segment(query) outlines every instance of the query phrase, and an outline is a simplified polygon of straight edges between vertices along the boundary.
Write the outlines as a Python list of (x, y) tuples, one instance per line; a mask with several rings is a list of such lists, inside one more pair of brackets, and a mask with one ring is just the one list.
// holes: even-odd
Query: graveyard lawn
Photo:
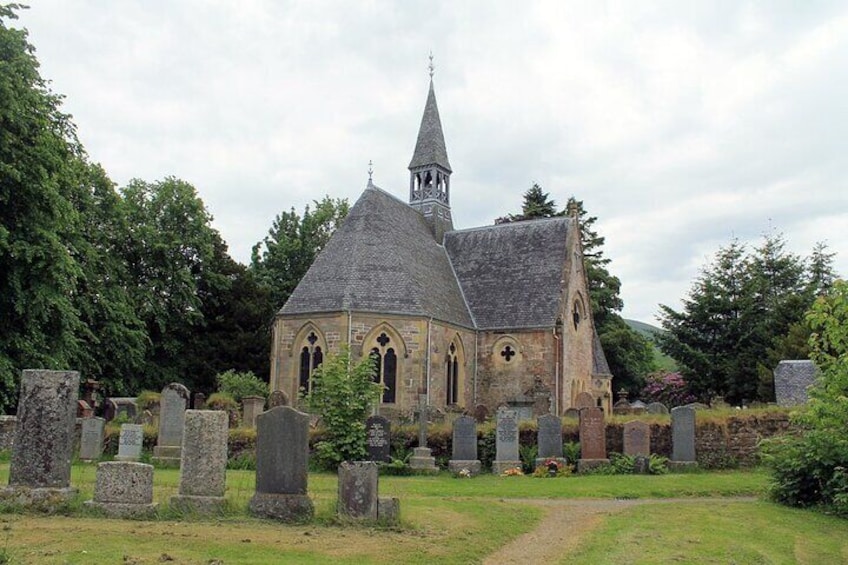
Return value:
[[(170, 497), (178, 493), (179, 473), (176, 469), (156, 469), (154, 499), (162, 505), (158, 521), (105, 520), (75, 503), (67, 517), (11, 513), (0, 514), (0, 549), (15, 563), (211, 563), (449, 563), (510, 562), (510, 547), (537, 540), (523, 551), (524, 558), (536, 545), (550, 562), (589, 563), (643, 563), (681, 560), (694, 563), (721, 562), (777, 562), (821, 563), (845, 561), (848, 551), (848, 523), (809, 512), (792, 511), (758, 500), (768, 480), (763, 472), (688, 473), (659, 476), (588, 476), (548, 479), (484, 475), (469, 480), (447, 476), (380, 477), (380, 495), (401, 498), (401, 526), (396, 528), (347, 524), (334, 517), (337, 481), (332, 474), (309, 474), (309, 493), (315, 503), (316, 518), (313, 524), (289, 526), (247, 517), (246, 506), (254, 491), (254, 472), (228, 470), (226, 495), (231, 510), (217, 519), (178, 515), (166, 507)], [(73, 466), (71, 484), (80, 489), (79, 501), (92, 498), (95, 465)], [(586, 516), (573, 538), (551, 537), (545, 532), (561, 532), (562, 517)], [(8, 479), (8, 464), (0, 464), (0, 483)]]

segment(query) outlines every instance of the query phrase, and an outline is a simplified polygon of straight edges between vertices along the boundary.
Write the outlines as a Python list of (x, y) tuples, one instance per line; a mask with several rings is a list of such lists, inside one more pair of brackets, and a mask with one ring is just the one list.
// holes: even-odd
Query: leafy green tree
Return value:
[(218, 391), (228, 394), (239, 404), (245, 396), (259, 396), (266, 397), (268, 394), (268, 384), (251, 372), (238, 372), (234, 370), (230, 370), (216, 375), (216, 380), (218, 387)]
[(848, 437), (845, 432), (848, 427), (848, 283), (840, 280), (834, 282), (829, 293), (818, 298), (805, 318), (812, 331), (810, 341), (811, 357), (821, 371), (820, 377), (809, 391), (810, 399), (806, 408), (795, 415), (795, 421), (804, 428), (802, 434), (784, 436), (770, 441), (765, 446), (766, 463), (771, 467), (775, 479), (770, 493), (776, 501), (793, 506), (823, 506), (848, 517)]
[(21, 369), (27, 367), (66, 368), (80, 353), (80, 336), (86, 329), (79, 316), (74, 300), (77, 281), (81, 275), (81, 267), (67, 244), (77, 229), (79, 219), (69, 196), (73, 174), (68, 165), (81, 153), (70, 118), (60, 111), (61, 97), (51, 92), (38, 71), (38, 64), (26, 30), (9, 27), (8, 22), (15, 19), (18, 5), (0, 5), (0, 328), (0, 407), (6, 408), (15, 405), (17, 377)]
[(323, 439), (315, 445), (318, 462), (324, 467), (334, 469), (344, 461), (363, 460), (366, 455), (366, 435), (365, 420), (371, 409), (380, 400), (383, 386), (373, 381), (375, 369), (374, 360), (367, 355), (357, 362), (352, 364), (349, 350), (345, 345), (339, 354), (330, 354), (325, 357), (323, 362), (312, 374), (312, 387), (305, 399), (312, 412), (320, 415), (325, 434)]
[(267, 236), (253, 247), (250, 268), (259, 283), (269, 288), (271, 301), (275, 308), (280, 308), (287, 300), (338, 226), (348, 213), (349, 205), (346, 199), (333, 199), (326, 195), (322, 201), (313, 201), (314, 211), (307, 204), (302, 217), (292, 208), (289, 212), (283, 212), (277, 216)]

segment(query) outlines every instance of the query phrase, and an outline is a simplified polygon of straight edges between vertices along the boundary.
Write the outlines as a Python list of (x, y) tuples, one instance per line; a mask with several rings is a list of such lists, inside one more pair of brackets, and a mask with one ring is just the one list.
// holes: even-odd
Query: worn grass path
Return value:
[(664, 504), (702, 504), (736, 502), (755, 502), (757, 497), (718, 497), (712, 498), (622, 499), (605, 500), (593, 499), (574, 499), (570, 500), (536, 499), (512, 500), (546, 509), (547, 513), (535, 529), (520, 536), (485, 558), (483, 565), (539, 563), (557, 563), (568, 557), (570, 553), (576, 549), (587, 536), (603, 522), (604, 517), (637, 505)]

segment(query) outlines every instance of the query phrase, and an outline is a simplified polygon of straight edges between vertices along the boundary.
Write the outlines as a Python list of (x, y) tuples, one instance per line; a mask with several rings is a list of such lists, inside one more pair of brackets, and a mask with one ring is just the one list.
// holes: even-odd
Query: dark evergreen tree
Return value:
[(522, 219), (530, 219), (545, 218), (563, 215), (562, 213), (557, 211), (556, 203), (549, 198), (549, 194), (543, 191), (539, 185), (534, 183), (533, 185), (523, 196), (524, 200), (522, 208)]

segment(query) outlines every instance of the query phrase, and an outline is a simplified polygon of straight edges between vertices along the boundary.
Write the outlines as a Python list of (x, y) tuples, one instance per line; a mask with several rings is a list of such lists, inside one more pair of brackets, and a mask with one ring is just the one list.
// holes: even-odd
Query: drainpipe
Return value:
[(552, 329), (552, 335), (555, 342), (555, 397), (554, 412), (558, 417), (560, 414), (560, 397), (559, 387), (560, 381), (560, 346), (561, 338), (557, 334), (557, 329), (556, 326)]
[(428, 407), (430, 404), (430, 388), (431, 390), (430, 375), (431, 372), (430, 367), (431, 343), (431, 329), (432, 317), (428, 319), (427, 332), (427, 343), (426, 366), (426, 395)]
[(479, 334), (475, 329), (475, 338), (474, 361), (473, 388), (473, 404), (475, 408), (478, 402), (477, 395), (477, 388), (478, 366), (478, 346)]
[(347, 341), (348, 349), (348, 370), (350, 369), (351, 359), (350, 354), (352, 346), (352, 311), (348, 309), (348, 337)]

